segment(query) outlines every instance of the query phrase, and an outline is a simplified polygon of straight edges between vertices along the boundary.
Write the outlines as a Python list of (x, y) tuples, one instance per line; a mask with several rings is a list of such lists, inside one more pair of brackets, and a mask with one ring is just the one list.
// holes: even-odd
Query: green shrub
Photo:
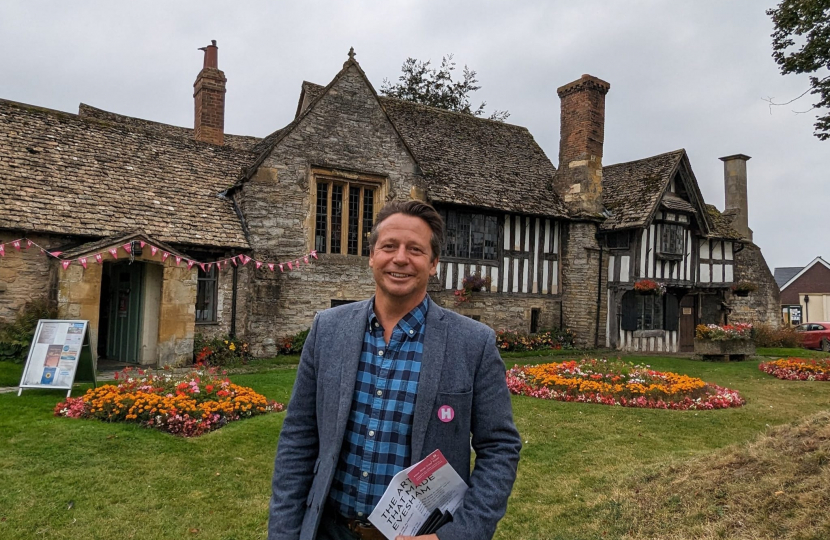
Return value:
[(16, 363), (23, 363), (27, 357), (30, 345), (39, 319), (57, 319), (57, 307), (45, 297), (28, 302), (21, 307), (13, 321), (0, 323), (0, 360), (10, 360)]
[(753, 338), (757, 347), (774, 347), (795, 348), (802, 346), (802, 336), (796, 331), (794, 327), (784, 326), (777, 328), (767, 325), (756, 325), (754, 329), (754, 334)]
[(285, 337), (281, 341), (279, 354), (300, 354), (310, 331), (310, 329), (306, 329), (292, 336)]
[(194, 362), (196, 365), (217, 366), (234, 366), (244, 364), (250, 357), (250, 355), (248, 343), (237, 338), (232, 338), (226, 335), (215, 336), (211, 338), (207, 338), (200, 334), (196, 334), (194, 341)]

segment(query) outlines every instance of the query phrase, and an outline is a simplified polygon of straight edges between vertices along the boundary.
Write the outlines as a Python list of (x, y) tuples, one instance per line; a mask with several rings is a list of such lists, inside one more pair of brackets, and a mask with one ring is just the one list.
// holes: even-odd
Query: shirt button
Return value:
[(373, 430), (370, 430), (369, 433), (368, 433), (370, 437), (373, 437), (375, 433)]
[(384, 393), (380, 390), (379, 390), (376, 392), (377, 396), (382, 396), (383, 394)]
[(378, 328), (379, 327), (379, 323), (375, 322), (374, 325), (375, 328)]
[(369, 473), (365, 471), (362, 474), (363, 478), (368, 477)]
[(357, 512), (357, 514), (360, 518), (361, 517), (363, 516), (363, 512)]
[(378, 352), (379, 356), (383, 356), (384, 355), (384, 351), (382, 350), (381, 350)]
[(409, 331), (410, 335), (414, 334), (414, 330), (412, 329)]

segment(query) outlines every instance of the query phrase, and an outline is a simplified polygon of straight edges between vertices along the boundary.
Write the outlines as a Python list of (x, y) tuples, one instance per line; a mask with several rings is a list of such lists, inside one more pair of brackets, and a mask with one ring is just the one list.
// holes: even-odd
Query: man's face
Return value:
[(376, 294), (385, 296), (387, 300), (398, 303), (407, 303), (411, 301), (420, 301), (426, 292), (429, 277), (436, 274), (438, 259), (432, 260), (431, 240), (432, 232), (428, 224), (420, 218), (398, 213), (390, 216), (379, 225), (377, 241), (369, 256), (369, 265), (372, 269), (377, 288)]

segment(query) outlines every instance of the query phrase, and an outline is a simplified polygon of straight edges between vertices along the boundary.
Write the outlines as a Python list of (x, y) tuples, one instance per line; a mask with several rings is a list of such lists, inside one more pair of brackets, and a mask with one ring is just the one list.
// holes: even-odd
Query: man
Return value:
[[(469, 486), (462, 505), (456, 510), (453, 521), (441, 527), (436, 534), (417, 538), (433, 540), (489, 540), (503, 514), (515, 478), (521, 442), (513, 422), (503, 363), (496, 348), (494, 332), (486, 326), (435, 305), (426, 293), (428, 281), (436, 272), (443, 230), (442, 219), (430, 205), (416, 201), (388, 203), (379, 213), (371, 236), (369, 262), (377, 286), (373, 299), (322, 311), (315, 319), (303, 350), (294, 389), (281, 433), (275, 465), (270, 506), (269, 540), (311, 540), (384, 539), (367, 519), (394, 474), (439, 449)], [(470, 444), (476, 452), (475, 467), (470, 473)]]

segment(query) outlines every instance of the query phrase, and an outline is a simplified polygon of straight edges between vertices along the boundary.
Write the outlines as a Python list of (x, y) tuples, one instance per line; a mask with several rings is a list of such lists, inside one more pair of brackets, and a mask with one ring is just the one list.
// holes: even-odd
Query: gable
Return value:
[[(556, 169), (527, 129), (523, 127), (387, 97), (380, 97), (379, 101), (398, 132), (406, 143), (424, 174), (432, 201), (491, 209), (559, 217), (566, 216), (567, 212), (558, 194), (551, 188)], [(297, 112), (298, 117), (323, 93), (324, 87), (303, 81)]]
[(821, 257), (817, 257), (808, 265), (803, 268), (788, 281), (779, 287), (782, 293), (785, 289), (799, 293), (830, 293), (830, 264), (823, 260)]

